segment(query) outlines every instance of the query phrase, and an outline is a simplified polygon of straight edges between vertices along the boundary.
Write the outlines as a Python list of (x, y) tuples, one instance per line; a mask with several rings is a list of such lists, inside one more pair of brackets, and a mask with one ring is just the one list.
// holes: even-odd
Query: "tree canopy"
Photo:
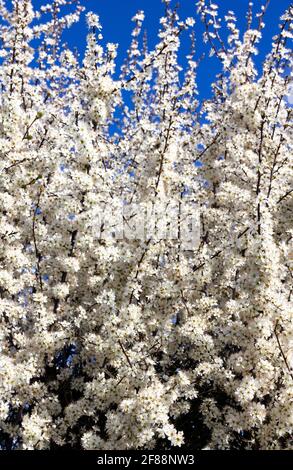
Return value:
[[(87, 13), (88, 32), (85, 56), (81, 59), (62, 42), (62, 32), (80, 19), (84, 9), (77, 1), (55, 0), (37, 10), (30, 0), (13, 0), (11, 9), (1, 0), (0, 49), (0, 441), (0, 449), (169, 449), (177, 445), (192, 449), (289, 449), (292, 430), (292, 147), (291, 106), (287, 99), (292, 63), (288, 42), (292, 37), (292, 4), (280, 19), (279, 34), (272, 39), (272, 47), (259, 72), (253, 62), (261, 40), (268, 1), (256, 15), (249, 3), (246, 32), (241, 34), (232, 11), (221, 22), (217, 5), (205, 0), (197, 1), (197, 17), (182, 20), (168, 0), (156, 47), (150, 51), (143, 30), (144, 13), (140, 11), (133, 19), (134, 27), (130, 48), (118, 80), (115, 76), (116, 45), (101, 46), (101, 27), (98, 15)], [(197, 70), (200, 65), (196, 43), (204, 39), (222, 65), (222, 72), (214, 79), (212, 98), (202, 101), (197, 88)], [(184, 70), (177, 58), (182, 35), (190, 34), (190, 50)], [(197, 37), (195, 25), (201, 20), (205, 27), (204, 38)], [(146, 216), (153, 227), (144, 228)]]

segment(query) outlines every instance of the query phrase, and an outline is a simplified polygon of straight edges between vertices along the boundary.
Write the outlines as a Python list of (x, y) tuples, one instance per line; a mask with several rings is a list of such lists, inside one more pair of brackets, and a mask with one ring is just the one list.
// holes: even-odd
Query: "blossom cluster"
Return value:
[[(55, 0), (36, 11), (32, 0), (12, 0), (12, 9), (1, 0), (0, 99), (0, 449), (149, 449), (185, 446), (195, 449), (292, 449), (293, 348), (292, 283), (292, 147), (291, 106), (288, 100), (292, 63), (288, 42), (292, 34), (292, 6), (282, 15), (280, 29), (258, 75), (254, 60), (264, 25), (265, 8), (255, 17), (249, 5), (247, 31), (241, 36), (233, 11), (221, 21), (217, 5), (205, 0), (197, 1), (198, 17), (181, 21), (177, 11), (165, 0), (166, 14), (161, 20), (157, 45), (151, 51), (141, 34), (145, 14), (140, 10), (133, 19), (135, 24), (128, 55), (118, 80), (115, 72), (117, 44), (103, 45), (99, 16), (87, 13), (88, 37), (83, 61), (62, 43), (62, 31), (79, 20), (84, 8), (78, 2)], [(149, 205), (165, 211), (169, 199), (180, 209), (186, 203), (200, 211), (200, 239), (186, 250), (179, 236), (135, 238), (96, 237), (96, 209)], [(200, 61), (196, 59), (195, 21), (203, 21), (206, 46), (222, 65), (222, 72), (213, 83), (213, 96), (207, 101), (200, 100), (197, 85), (197, 71)], [(181, 37), (189, 33), (191, 46), (184, 71), (178, 60)], [(108, 231), (116, 221), (106, 212)], [(227, 26), (228, 36), (220, 33)], [(123, 224), (132, 224), (126, 216)]]

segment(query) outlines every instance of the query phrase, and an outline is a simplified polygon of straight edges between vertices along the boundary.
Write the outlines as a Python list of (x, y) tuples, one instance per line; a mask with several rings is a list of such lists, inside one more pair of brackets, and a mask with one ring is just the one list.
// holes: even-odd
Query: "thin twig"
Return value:
[(125, 356), (128, 363), (131, 368), (133, 368), (132, 364), (126, 351), (121, 341), (119, 340), (118, 339), (118, 343), (120, 346), (124, 355)]
[(280, 341), (278, 336), (277, 329), (279, 325), (279, 320), (277, 320), (274, 330), (274, 334), (275, 334), (279, 349), (285, 364), (287, 368), (288, 372), (292, 379), (293, 381), (293, 373), (292, 373), (287, 360), (286, 356), (283, 351)]

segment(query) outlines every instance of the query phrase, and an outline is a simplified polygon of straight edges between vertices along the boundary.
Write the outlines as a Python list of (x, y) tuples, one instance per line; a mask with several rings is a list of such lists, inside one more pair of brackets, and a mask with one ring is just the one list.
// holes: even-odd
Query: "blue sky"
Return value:
[[(93, 11), (99, 15), (103, 26), (104, 44), (110, 42), (119, 43), (117, 63), (117, 73), (126, 55), (130, 43), (133, 24), (131, 19), (138, 10), (143, 10), (146, 16), (143, 28), (147, 29), (150, 49), (156, 44), (159, 21), (164, 12), (164, 6), (160, 0), (81, 0), (87, 11)], [(256, 61), (259, 68), (266, 54), (270, 49), (272, 36), (278, 33), (279, 18), (291, 4), (291, 0), (271, 0), (265, 18), (265, 28), (263, 38)], [(211, 92), (211, 86), (216, 74), (221, 69), (217, 59), (206, 57), (198, 71), (198, 86), (201, 98), (209, 97)], [(213, 0), (220, 5), (220, 15), (224, 16), (228, 10), (234, 10), (238, 19), (238, 25), (241, 31), (245, 30), (246, 22), (246, 16), (249, 0)], [(83, 12), (81, 22), (64, 33), (64, 39), (70, 46), (78, 49), (82, 55), (84, 50), (87, 31), (85, 20), (85, 14)], [(179, 0), (180, 5), (179, 10), (180, 17), (183, 19), (187, 17), (196, 15), (196, 0)], [(202, 42), (203, 26), (198, 17), (195, 27), (197, 42), (197, 51), (196, 56), (200, 57), (206, 49)], [(185, 56), (189, 53), (190, 43), (188, 36), (182, 37), (182, 44), (180, 60), (184, 67), (185, 61)], [(254, 0), (254, 13), (258, 13), (265, 0)], [(37, 9), (48, 2), (45, 0), (32, 0)], [(7, 5), (11, 4), (11, 0), (7, 0)], [(179, 2), (172, 0), (173, 5)]]
[[(131, 39), (132, 24), (131, 19), (138, 10), (144, 10), (146, 17), (144, 25), (147, 30), (150, 47), (154, 46), (159, 25), (159, 20), (165, 10), (161, 0), (82, 0), (87, 9), (99, 14), (103, 28), (104, 42), (113, 42), (119, 44), (118, 55), (118, 67), (122, 63)], [(278, 32), (278, 25), (280, 16), (290, 4), (291, 0), (271, 0), (265, 19), (266, 26), (264, 31), (264, 35), (257, 62), (259, 67), (265, 55), (270, 49), (272, 36)], [(210, 96), (210, 85), (218, 69), (217, 58), (207, 58), (202, 63), (199, 70), (198, 83), (201, 97)], [(215, 0), (220, 6), (220, 11), (223, 15), (229, 10), (233, 10), (239, 20), (239, 26), (242, 32), (246, 24), (245, 17), (249, 0)], [(83, 20), (79, 25), (75, 25), (65, 36), (69, 44), (83, 51), (85, 42), (86, 28), (83, 14)], [(195, 0), (181, 0), (179, 12), (182, 19), (191, 16), (196, 14)], [(195, 26), (198, 46), (197, 57), (201, 56), (204, 49), (201, 41), (202, 27), (199, 20)], [(186, 36), (182, 42), (182, 60), (184, 66), (184, 56), (189, 52), (189, 41)], [(260, 11), (263, 0), (254, 0), (254, 12)]]

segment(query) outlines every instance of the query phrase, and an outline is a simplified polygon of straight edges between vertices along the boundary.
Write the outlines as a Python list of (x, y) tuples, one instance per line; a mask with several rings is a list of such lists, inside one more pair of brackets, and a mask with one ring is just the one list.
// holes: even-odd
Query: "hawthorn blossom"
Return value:
[[(256, 16), (250, 3), (247, 30), (242, 34), (231, 10), (221, 22), (218, 6), (205, 0), (197, 1), (198, 16), (181, 21), (178, 10), (165, 0), (166, 13), (160, 22), (158, 41), (152, 51), (142, 34), (144, 14), (141, 10), (132, 18), (135, 24), (126, 60), (117, 79), (116, 70), (117, 44), (102, 45), (102, 28), (98, 15), (87, 13), (88, 34), (85, 54), (81, 60), (63, 44), (62, 31), (78, 21), (84, 9), (78, 1), (56, 0), (36, 10), (32, 0), (13, 0), (11, 8), (1, 0), (0, 111), (0, 449), (150, 449), (178, 447), (200, 449), (292, 449), (292, 209), (292, 136), (289, 74), (292, 64), (288, 42), (292, 33), (292, 6), (280, 18), (280, 28), (260, 72), (253, 61), (260, 48), (266, 7)], [(197, 22), (204, 22), (204, 42), (223, 68), (212, 86), (212, 98), (202, 101), (198, 89)], [(155, 230), (146, 236), (132, 237), (133, 218), (147, 213), (156, 230), (166, 214), (172, 237)], [(181, 220), (187, 205), (193, 214), (199, 213), (199, 242), (185, 247)], [(191, 34), (186, 68), (180, 64), (179, 55), (182, 37)], [(123, 237), (117, 230), (117, 210), (123, 225)]]

